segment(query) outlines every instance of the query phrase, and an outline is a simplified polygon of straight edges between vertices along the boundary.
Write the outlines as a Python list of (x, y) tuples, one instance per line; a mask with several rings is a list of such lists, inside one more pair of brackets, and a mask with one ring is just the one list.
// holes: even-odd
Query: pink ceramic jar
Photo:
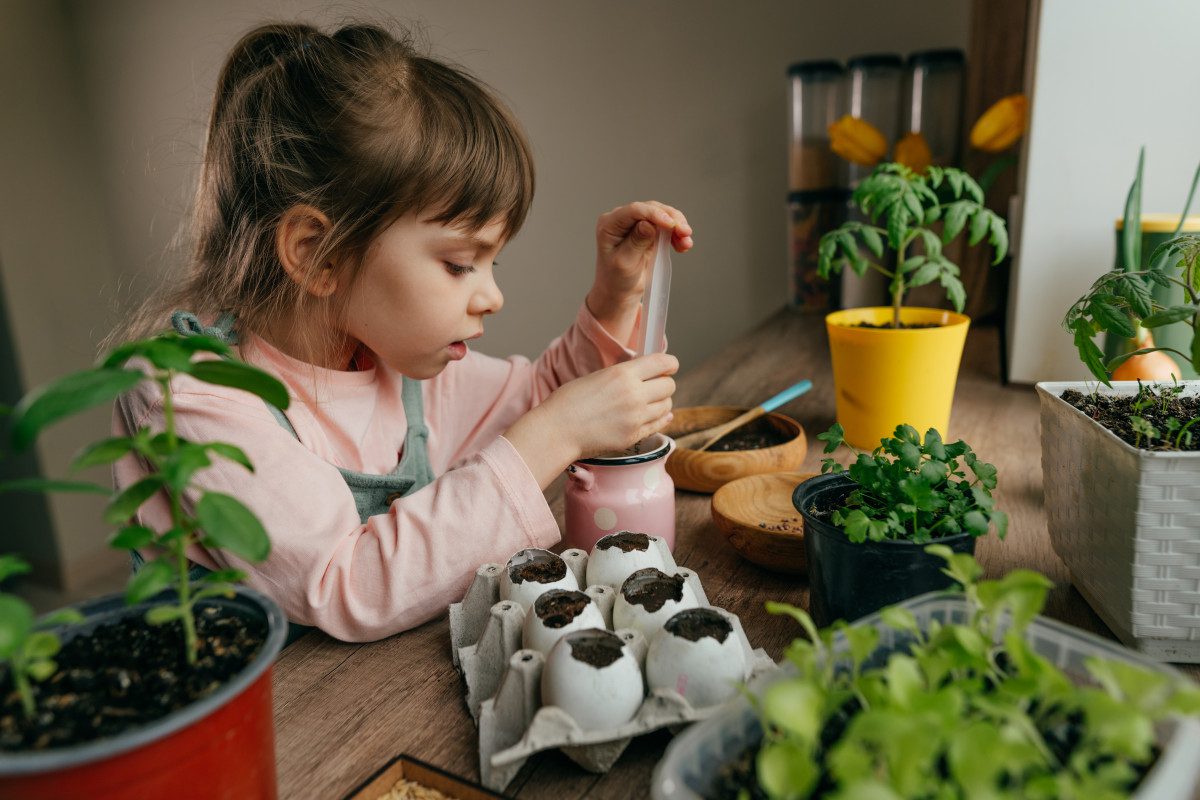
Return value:
[(655, 434), (639, 444), (636, 454), (584, 459), (576, 462), (568, 468), (568, 481), (565, 493), (566, 546), (589, 551), (602, 536), (624, 530), (641, 532), (662, 538), (673, 551), (675, 537), (675, 507), (674, 484), (664, 468), (667, 458), (676, 445), (673, 440), (661, 434)]

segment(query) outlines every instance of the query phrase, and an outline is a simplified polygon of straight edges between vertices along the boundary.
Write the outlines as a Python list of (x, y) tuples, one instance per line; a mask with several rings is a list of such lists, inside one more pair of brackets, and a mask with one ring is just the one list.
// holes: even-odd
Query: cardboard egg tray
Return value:
[[(541, 751), (557, 748), (586, 770), (603, 774), (615, 763), (633, 737), (667, 727), (678, 727), (713, 714), (722, 704), (696, 709), (674, 689), (657, 689), (647, 694), (633, 719), (611, 730), (582, 730), (562, 708), (540, 705), (540, 681), (546, 656), (539, 651), (522, 649), (522, 629), (526, 612), (519, 603), (500, 599), (500, 583), (505, 565), (490, 563), (482, 565), (462, 601), (449, 606), (452, 658), (466, 684), (466, 703), (479, 729), (480, 774), (483, 785), (499, 792), (513, 779), (529, 757)], [(762, 649), (752, 649), (737, 616), (718, 608), (729, 620), (746, 654), (750, 680), (777, 666)], [(655, 538), (666, 565), (664, 572), (682, 575), (694, 591), (701, 606), (710, 606), (697, 574), (678, 567), (665, 543)], [(592, 585), (583, 590), (598, 606), (610, 631), (617, 589), (606, 585)], [(644, 676), (648, 642), (640, 632), (630, 629), (616, 630), (638, 660)], [(587, 552), (571, 548), (560, 554), (581, 587), (586, 585)]]

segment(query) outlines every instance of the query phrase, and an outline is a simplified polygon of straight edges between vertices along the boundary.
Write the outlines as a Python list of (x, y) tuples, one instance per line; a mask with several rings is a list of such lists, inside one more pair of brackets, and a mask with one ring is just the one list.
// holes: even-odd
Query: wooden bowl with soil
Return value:
[[(677, 488), (706, 493), (712, 493), (728, 482), (751, 475), (797, 470), (803, 462), (807, 451), (807, 442), (803, 427), (790, 417), (777, 413), (769, 413), (733, 431), (703, 452), (679, 447), (668, 458), (666, 469)], [(673, 421), (663, 433), (675, 437), (728, 422), (748, 409), (722, 405), (675, 408)]]
[(715, 492), (712, 499), (711, 511), (714, 522), (737, 552), (748, 561), (773, 571), (791, 575), (805, 575), (806, 567), (803, 519), (792, 503), (792, 494), (797, 486), (816, 474), (799, 472), (782, 472), (749, 476), (727, 483)]

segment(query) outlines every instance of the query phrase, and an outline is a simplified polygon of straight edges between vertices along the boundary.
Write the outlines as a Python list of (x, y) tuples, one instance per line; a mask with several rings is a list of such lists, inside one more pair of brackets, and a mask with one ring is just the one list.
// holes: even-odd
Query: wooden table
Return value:
[[(339, 798), (401, 751), (471, 779), (478, 780), (477, 734), (464, 702), (464, 686), (450, 659), (448, 621), (444, 618), (371, 645), (345, 644), (315, 632), (285, 650), (275, 666), (275, 711), (280, 798)], [(957, 388), (950, 436), (967, 440), (982, 459), (998, 467), (997, 505), (1012, 516), (1008, 536), (1002, 543), (992, 535), (978, 542), (977, 556), (993, 578), (1017, 567), (1037, 568), (1057, 583), (1045, 606), (1047, 615), (1110, 637), (1111, 633), (1069, 583), (1067, 571), (1051, 549), (1043, 512), (1038, 403), (1032, 387), (999, 385), (998, 331), (983, 327), (970, 333)], [(802, 378), (812, 378), (815, 389), (780, 410), (804, 424), (811, 445), (804, 469), (818, 471), (821, 455), (813, 437), (833, 423), (834, 400), (826, 337), (821, 319), (783, 310), (679, 379), (675, 405), (753, 405)], [(738, 614), (753, 645), (777, 659), (799, 629), (793, 622), (764, 612), (764, 600), (777, 599), (807, 606), (807, 589), (802, 581), (768, 572), (739, 558), (710, 520), (710, 496), (678, 491), (676, 561), (699, 573), (711, 602)], [(606, 775), (588, 774), (557, 752), (543, 753), (531, 760), (505, 791), (520, 798), (631, 798), (648, 796), (650, 775), (671, 737), (662, 731), (636, 739)], [(556, 515), (562, 523), (562, 481), (546, 492)], [(1186, 670), (1200, 677), (1200, 667)]]

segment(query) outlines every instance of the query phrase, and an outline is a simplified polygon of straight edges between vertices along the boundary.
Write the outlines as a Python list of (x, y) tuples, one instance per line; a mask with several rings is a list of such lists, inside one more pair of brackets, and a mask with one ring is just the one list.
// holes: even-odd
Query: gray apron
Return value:
[[(365, 523), (369, 517), (386, 513), (395, 500), (417, 491), (432, 482), (434, 478), (428, 455), (427, 442), (429, 431), (424, 422), (421, 382), (402, 376), (402, 401), (408, 424), (402, 455), (395, 469), (383, 475), (358, 472), (341, 467), (337, 468), (353, 497), (361, 522)], [(203, 327), (194, 314), (177, 310), (172, 316), (172, 324), (176, 332), (184, 336), (208, 335), (232, 346), (238, 343), (233, 317), (228, 313), (220, 316), (211, 327)], [(293, 426), (283, 412), (272, 404), (265, 405), (283, 428), (299, 439)], [(314, 628), (290, 622), (287, 644)], [(189, 572), (189, 579), (194, 581), (211, 572), (203, 566), (194, 564)], [(135, 573), (145, 561), (135, 549), (131, 554)]]

